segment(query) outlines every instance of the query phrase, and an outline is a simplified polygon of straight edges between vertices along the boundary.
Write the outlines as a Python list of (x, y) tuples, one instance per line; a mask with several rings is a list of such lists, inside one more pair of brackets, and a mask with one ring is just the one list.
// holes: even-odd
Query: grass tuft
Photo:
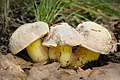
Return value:
[(36, 21), (44, 21), (48, 23), (52, 23), (53, 21), (60, 12), (67, 4), (68, 3), (63, 4), (62, 0), (40, 0), (40, 4), (37, 4), (35, 1), (35, 6), (34, 10), (36, 19)]

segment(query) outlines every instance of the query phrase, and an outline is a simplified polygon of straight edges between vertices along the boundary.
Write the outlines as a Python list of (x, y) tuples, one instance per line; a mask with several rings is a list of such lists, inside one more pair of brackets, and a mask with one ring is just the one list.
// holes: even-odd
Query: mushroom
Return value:
[(80, 37), (79, 39), (79, 34), (76, 30), (66, 23), (61, 23), (54, 26), (49, 27), (51, 28), (50, 31), (46, 37), (43, 42), (43, 46), (44, 45), (49, 47), (49, 58), (55, 60), (60, 61), (61, 66), (64, 67), (69, 65), (71, 57), (72, 51), (72, 46), (75, 46), (80, 44), (80, 39), (79, 41)]
[(93, 22), (87, 21), (88, 22), (83, 22), (83, 23), (78, 25), (76, 29), (79, 33), (79, 36), (81, 41), (81, 45), (78, 46), (80, 47), (76, 47), (76, 48), (73, 52), (71, 65), (76, 66), (81, 66), (88, 62), (95, 60), (97, 60), (98, 59), (100, 54), (108, 54), (111, 50), (113, 45), (113, 41), (111, 35), (107, 29), (102, 26), (98, 24)]
[(49, 32), (49, 28), (47, 23), (40, 21), (38, 22), (32, 23), (28, 23), (21, 26), (14, 32), (10, 38), (10, 44), (9, 42), (10, 49), (13, 54), (17, 54), (18, 53), (24, 49), (26, 48), (26, 49), (28, 53), (28, 54), (33, 61), (36, 62), (43, 62), (47, 60), (48, 58), (48, 48), (42, 45), (42, 41), (44, 36)]

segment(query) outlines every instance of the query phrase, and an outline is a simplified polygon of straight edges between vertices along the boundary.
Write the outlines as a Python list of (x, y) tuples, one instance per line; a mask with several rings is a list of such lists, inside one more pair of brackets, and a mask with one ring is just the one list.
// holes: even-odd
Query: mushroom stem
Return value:
[(87, 63), (98, 59), (100, 54), (96, 52), (90, 50), (83, 47), (79, 47), (73, 52), (72, 56), (70, 65), (71, 64), (73, 66), (77, 66), (78, 68), (78, 66), (82, 67), (83, 66)]
[(33, 42), (26, 48), (28, 53), (28, 54), (33, 61), (36, 62), (43, 62), (47, 60), (48, 58), (48, 48), (42, 45), (42, 39), (37, 39), (37, 40)]
[(59, 46), (61, 54), (60, 59), (60, 63), (62, 67), (68, 66), (70, 64), (70, 60), (72, 51), (72, 47), (70, 46)]
[(56, 47), (50, 47), (49, 50), (49, 58), (55, 61), (59, 61), (61, 65), (61, 67), (64, 67), (69, 65), (72, 51), (72, 47), (70, 46), (58, 46)]
[(60, 57), (60, 53), (61, 53), (59, 49), (59, 47), (49, 47), (49, 58), (54, 61), (59, 61)]

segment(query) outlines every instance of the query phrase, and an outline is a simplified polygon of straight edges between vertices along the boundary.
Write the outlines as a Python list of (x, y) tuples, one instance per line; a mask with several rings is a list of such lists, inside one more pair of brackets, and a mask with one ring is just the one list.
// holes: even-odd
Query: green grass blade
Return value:
[(36, 4), (37, 9), (35, 9), (35, 16), (37, 21), (44, 21), (48, 23), (50, 23), (56, 18), (54, 17), (58, 17), (57, 16), (60, 12), (66, 5), (62, 3), (64, 2), (61, 0), (40, 0), (40, 4), (38, 5)]

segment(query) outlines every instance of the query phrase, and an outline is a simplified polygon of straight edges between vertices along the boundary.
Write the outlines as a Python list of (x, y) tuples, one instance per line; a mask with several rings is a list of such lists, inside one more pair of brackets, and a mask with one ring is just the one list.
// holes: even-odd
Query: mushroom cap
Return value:
[(64, 46), (68, 45), (71, 46), (75, 46), (80, 44), (80, 41), (79, 34), (76, 30), (66, 23), (59, 23), (61, 24), (56, 24), (56, 25), (49, 27), (51, 28), (50, 31), (46, 37), (44, 38), (43, 45), (47, 46), (51, 47), (49, 46), (54, 46), (55, 47), (59, 45)]
[(100, 25), (96, 23), (88, 21), (89, 22), (83, 22), (83, 23), (78, 25), (76, 29), (79, 33), (79, 34), (81, 41), (81, 46), (82, 46), (89, 49), (90, 50), (95, 51), (93, 52), (97, 52), (103, 54), (108, 54), (108, 51), (109, 53), (111, 49), (113, 45), (112, 46), (113, 42), (111, 41), (113, 41), (111, 37), (111, 35), (107, 29)]
[(49, 32), (49, 28), (47, 23), (40, 21), (38, 22), (32, 23), (28, 23), (21, 26), (14, 32), (10, 38), (10, 44), (9, 42), (10, 49), (13, 54), (16, 54), (21, 51), (28, 46), (34, 41), (37, 40), (37, 39), (42, 37)]

